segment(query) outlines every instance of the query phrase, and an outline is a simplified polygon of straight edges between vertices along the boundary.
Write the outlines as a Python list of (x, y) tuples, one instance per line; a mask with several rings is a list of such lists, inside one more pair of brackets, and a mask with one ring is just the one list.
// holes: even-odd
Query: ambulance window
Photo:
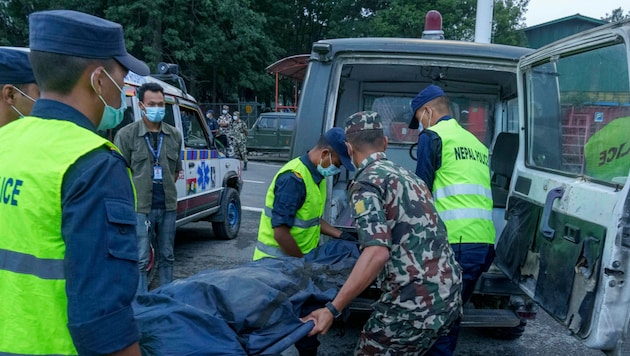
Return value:
[(629, 83), (627, 54), (625, 44), (616, 44), (556, 58), (534, 67), (526, 73), (527, 97), (526, 110), (529, 124), (528, 131), (528, 162), (531, 166), (562, 171), (571, 175), (587, 175), (593, 179), (613, 183), (623, 183), (627, 178), (630, 165), (630, 142), (627, 134), (630, 129), (630, 120)]
[(167, 103), (165, 106), (165, 116), (163, 120), (165, 122), (172, 126), (176, 126), (175, 124), (173, 110), (173, 105)]
[(209, 146), (202, 123), (199, 111), (193, 108), (180, 105), (180, 110), (185, 147), (197, 149), (207, 149)]

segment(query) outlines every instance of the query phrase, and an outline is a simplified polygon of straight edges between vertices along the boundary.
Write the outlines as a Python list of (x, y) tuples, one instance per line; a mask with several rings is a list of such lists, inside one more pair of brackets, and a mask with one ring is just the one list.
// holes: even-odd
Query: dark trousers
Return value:
[[(453, 244), (451, 246), (454, 252), (456, 260), (462, 268), (462, 305), (467, 303), (470, 299), (474, 291), (477, 281), (483, 272), (487, 271), (491, 265), (495, 255), (493, 244), (467, 243)], [(456, 346), (460, 328), (461, 319), (458, 319), (451, 328), (448, 334), (440, 337), (426, 354), (432, 356), (448, 356), (453, 355)]]

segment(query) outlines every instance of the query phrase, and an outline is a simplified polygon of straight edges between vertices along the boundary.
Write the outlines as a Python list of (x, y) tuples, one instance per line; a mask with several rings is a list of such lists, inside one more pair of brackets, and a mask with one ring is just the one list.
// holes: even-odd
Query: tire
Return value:
[(235, 189), (229, 187), (225, 189), (222, 199), (220, 210), (218, 213), (221, 217), (220, 221), (213, 221), (212, 224), (213, 232), (218, 239), (229, 240), (236, 238), (240, 229), (241, 219), (241, 204), (239, 194)]
[(497, 339), (508, 340), (515, 340), (521, 337), (524, 333), (527, 322), (522, 320), (521, 321), (520, 325), (514, 327), (496, 328), (488, 328), (487, 333), (492, 337)]

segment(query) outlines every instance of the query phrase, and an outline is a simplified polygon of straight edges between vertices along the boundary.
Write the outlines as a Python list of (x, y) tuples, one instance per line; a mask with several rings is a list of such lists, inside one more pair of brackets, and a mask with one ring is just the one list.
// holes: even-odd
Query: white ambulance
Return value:
[(154, 82), (160, 84), (164, 89), (166, 108), (165, 122), (177, 128), (182, 135), (181, 157), (183, 170), (176, 184), (178, 196), (177, 217), (177, 227), (190, 222), (203, 220), (211, 222), (214, 236), (221, 239), (232, 239), (237, 237), (240, 228), (241, 214), (240, 192), (242, 187), (242, 181), (240, 161), (223, 155), (215, 147), (199, 106), (194, 98), (183, 90), (151, 76), (141, 76), (130, 71), (125, 80), (125, 88), (128, 108), (123, 121), (118, 127), (105, 133), (106, 137), (113, 141), (115, 133), (124, 126), (141, 118), (138, 106), (137, 89), (146, 82)]

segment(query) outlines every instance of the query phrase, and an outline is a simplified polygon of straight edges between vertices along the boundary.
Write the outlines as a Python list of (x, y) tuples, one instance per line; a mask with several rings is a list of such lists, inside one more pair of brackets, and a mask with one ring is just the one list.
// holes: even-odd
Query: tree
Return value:
[(264, 74), (264, 68), (278, 57), (274, 44), (264, 32), (265, 18), (258, 15), (251, 9), (247, 0), (234, 0), (229, 2), (218, 0), (189, 1), (185, 0), (159, 0), (134, 2), (115, 0), (106, 12), (109, 18), (125, 25), (128, 43), (134, 53), (140, 52), (152, 67), (162, 61), (179, 64), (181, 74), (190, 85), (189, 90), (202, 101), (236, 101), (245, 94), (247, 89), (262, 90), (272, 86), (272, 78)]
[[(310, 52), (313, 42), (326, 38), (382, 36), (419, 38), (422, 34), (426, 12), (435, 9), (442, 13), (445, 38), (473, 41), (477, 0), (335, 0), (296, 0), (292, 1), (260, 0), (140, 0), (131, 2), (120, 0), (35, 0), (28, 2), (21, 0), (0, 0), (0, 40), (4, 45), (24, 46), (28, 44), (28, 13), (47, 9), (73, 9), (109, 19), (123, 25), (128, 49), (134, 56), (145, 60), (153, 70), (161, 61), (178, 64), (190, 92), (201, 101), (232, 102), (244, 97), (251, 100), (256, 95), (265, 98), (272, 98), (274, 78), (265, 72), (265, 68), (282, 57)], [(492, 42), (517, 45), (523, 44), (522, 16), (530, 0), (495, 0)], [(287, 96), (292, 97), (292, 82), (284, 86)], [(619, 9), (610, 16), (616, 18), (623, 12)]]
[(623, 9), (620, 7), (613, 10), (612, 10), (611, 14), (606, 13), (605, 17), (601, 18), (603, 20), (607, 22), (617, 22), (626, 19), (630, 19), (630, 10), (625, 16), (623, 13)]

